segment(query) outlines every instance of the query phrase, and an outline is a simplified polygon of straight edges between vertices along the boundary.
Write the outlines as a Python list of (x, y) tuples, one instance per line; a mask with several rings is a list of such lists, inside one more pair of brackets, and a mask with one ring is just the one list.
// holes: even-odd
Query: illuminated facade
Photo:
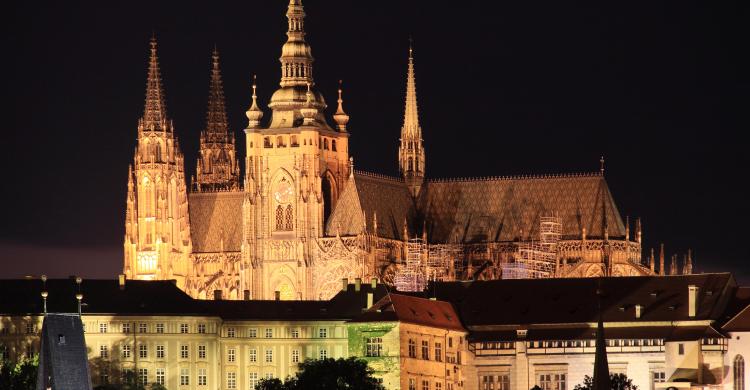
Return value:
[[(425, 148), (418, 114), (414, 55), (409, 49), (404, 120), (401, 132), (398, 163), (403, 177), (390, 177), (354, 170), (353, 158), (349, 153), (349, 117), (343, 109), (342, 92), (339, 88), (337, 110), (328, 119), (326, 99), (313, 80), (313, 56), (305, 38), (303, 7), (300, 0), (290, 0), (287, 13), (288, 23), (287, 40), (281, 51), (281, 82), (268, 104), (270, 119), (265, 116), (254, 91), (245, 136), (244, 177), (240, 181), (237, 151), (228, 128), (217, 53), (213, 57), (207, 126), (201, 134), (197, 172), (189, 193), (185, 184), (184, 162), (166, 112), (156, 56), (156, 43), (152, 42), (145, 113), (138, 130), (139, 138), (133, 170), (129, 176), (126, 222), (124, 274), (133, 279), (173, 279), (191, 296), (208, 299), (219, 293), (226, 299), (269, 299), (278, 293), (282, 299), (327, 299), (334, 295), (342, 278), (375, 278), (398, 286), (397, 279), (416, 289), (424, 286), (409, 281), (648, 275), (664, 271), (642, 263), (640, 223), (632, 230), (621, 218), (602, 171), (589, 174), (426, 180)], [(558, 221), (554, 245), (538, 250), (535, 242), (545, 240), (544, 222), (552, 218)], [(404, 269), (403, 262), (414, 258), (411, 268)]]

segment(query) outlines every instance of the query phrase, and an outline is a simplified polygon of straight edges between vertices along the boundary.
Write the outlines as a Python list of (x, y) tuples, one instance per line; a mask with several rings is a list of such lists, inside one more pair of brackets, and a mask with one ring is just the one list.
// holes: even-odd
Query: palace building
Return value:
[(403, 291), (421, 291), (429, 281), (642, 275), (665, 274), (664, 259), (658, 267), (652, 254), (650, 264), (643, 262), (639, 221), (632, 230), (628, 221), (623, 222), (601, 169), (596, 173), (463, 179), (429, 180), (423, 131), (419, 122), (413, 50), (408, 53), (404, 118), (398, 149), (401, 178), (355, 170), (348, 140), (357, 128), (349, 129), (340, 88), (334, 113), (313, 79), (313, 54), (305, 38), (305, 15), (301, 0), (290, 0), (286, 14), (288, 21), (287, 42), (281, 47), (279, 86), (263, 110), (254, 90), (245, 133), (246, 157), (239, 156), (227, 120), (218, 52), (214, 51), (211, 71), (207, 123), (200, 135), (200, 148), (196, 171), (191, 183), (173, 125), (167, 113), (155, 40), (151, 44), (144, 115), (138, 122), (136, 151), (128, 175), (123, 271), (129, 279), (176, 280), (179, 287), (195, 298), (268, 299), (278, 294), (281, 299), (321, 300), (334, 296), (342, 278), (378, 279)]

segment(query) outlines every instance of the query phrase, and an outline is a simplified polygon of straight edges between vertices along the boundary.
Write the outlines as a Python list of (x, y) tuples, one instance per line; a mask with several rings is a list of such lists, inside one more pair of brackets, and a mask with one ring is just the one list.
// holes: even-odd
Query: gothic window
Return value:
[(284, 228), (283, 207), (281, 205), (277, 205), (275, 215), (275, 230), (280, 231), (284, 230)]
[(737, 355), (734, 360), (733, 369), (733, 381), (734, 385), (733, 390), (745, 390), (745, 378), (744, 359), (741, 355)]
[(324, 149), (327, 150), (329, 149), (328, 143), (328, 139), (326, 137), (323, 141)]
[(336, 144), (336, 140), (332, 140), (331, 143), (331, 150), (333, 151), (337, 151)]
[(410, 157), (408, 160), (408, 171), (412, 171), (413, 169), (413, 158)]
[(284, 218), (284, 228), (283, 230), (289, 231), (293, 230), (293, 210), (291, 205), (287, 205), (286, 208)]
[(293, 147), (297, 147), (299, 146), (298, 142), (297, 137), (298, 136), (292, 135), (290, 139), (290, 146)]
[(285, 147), (284, 141), (282, 136), (277, 136), (277, 147)]

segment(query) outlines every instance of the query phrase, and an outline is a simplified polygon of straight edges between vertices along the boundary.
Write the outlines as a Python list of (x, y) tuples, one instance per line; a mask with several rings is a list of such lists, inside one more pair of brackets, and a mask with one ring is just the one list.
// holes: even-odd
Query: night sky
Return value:
[[(750, 212), (745, 187), (750, 160), (746, 133), (750, 128), (746, 107), (750, 106), (750, 13), (728, 2), (516, 1), (484, 2), (305, 0), (306, 28), (315, 59), (314, 78), (329, 103), (329, 115), (335, 111), (336, 85), (343, 78), (346, 111), (350, 115), (351, 151), (358, 169), (397, 175), (397, 146), (402, 119), (409, 35), (414, 39), (418, 99), (430, 178), (585, 172), (598, 171), (600, 155), (606, 158), (606, 177), (622, 215), (643, 218), (645, 249), (665, 242), (668, 254), (693, 248), (697, 271), (732, 271), (742, 283), (750, 283), (747, 246), (750, 239)], [(243, 157), (245, 114), (250, 102), (252, 73), (258, 75), (259, 102), (265, 107), (280, 78), (279, 54), (286, 32), (285, 0), (233, 2), (18, 2), (7, 12), (3, 35), (5, 95), (1, 148), (3, 212), (0, 227), (0, 277), (47, 274), (53, 276), (113, 277), (121, 271), (127, 167), (132, 160), (138, 119), (143, 111), (149, 38), (156, 33), (169, 116), (173, 119), (190, 175), (194, 172), (199, 133), (205, 124), (211, 51), (215, 43), (220, 52), (229, 119)]]

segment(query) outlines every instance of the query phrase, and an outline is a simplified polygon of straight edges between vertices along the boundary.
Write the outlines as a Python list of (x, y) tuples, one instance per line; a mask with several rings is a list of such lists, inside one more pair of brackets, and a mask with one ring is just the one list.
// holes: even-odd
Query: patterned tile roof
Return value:
[(429, 242), (444, 242), (513, 241), (521, 235), (523, 239), (538, 239), (539, 217), (555, 214), (562, 218), (563, 238), (580, 238), (582, 228), (586, 228), (588, 238), (602, 237), (602, 216), (606, 215), (610, 237), (625, 237), (625, 228), (604, 177), (598, 174), (580, 175), (525, 177), (431, 181), (424, 186), (418, 201), (419, 212), (425, 216)]
[(242, 235), (242, 214), (243, 192), (203, 192), (203, 193), (189, 193), (189, 208), (193, 249), (194, 253), (221, 252), (223, 238), (223, 250), (231, 252), (240, 251)]
[(355, 235), (361, 233), (365, 223), (369, 232), (374, 231), (374, 215), (377, 214), (378, 230), (377, 235), (384, 238), (402, 239), (404, 219), (406, 219), (411, 233), (415, 218), (414, 203), (404, 182), (400, 179), (363, 172), (355, 172), (354, 178), (347, 183), (326, 225), (326, 235), (333, 236), (337, 234), (344, 235)]

